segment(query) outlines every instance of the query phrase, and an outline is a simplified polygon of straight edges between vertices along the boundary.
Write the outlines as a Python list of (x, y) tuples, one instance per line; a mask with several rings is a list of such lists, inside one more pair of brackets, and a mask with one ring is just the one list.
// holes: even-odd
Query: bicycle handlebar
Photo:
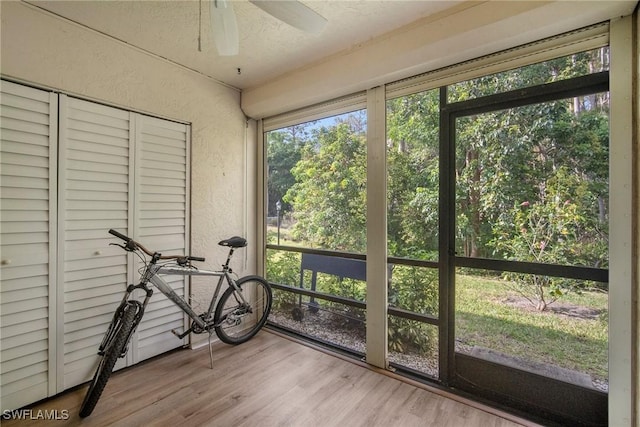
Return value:
[(108, 232), (113, 235), (127, 242), (127, 243), (132, 240), (132, 239), (122, 234), (116, 230), (112, 229), (111, 228)]
[[(125, 249), (131, 251), (138, 249), (142, 250), (145, 253), (150, 256), (153, 256), (155, 253), (151, 251), (142, 245), (131, 238), (111, 228), (108, 232), (113, 235), (121, 239), (126, 242)], [(202, 257), (176, 255), (160, 255), (158, 259), (174, 259), (188, 261), (193, 261), (204, 262), (206, 258)]]

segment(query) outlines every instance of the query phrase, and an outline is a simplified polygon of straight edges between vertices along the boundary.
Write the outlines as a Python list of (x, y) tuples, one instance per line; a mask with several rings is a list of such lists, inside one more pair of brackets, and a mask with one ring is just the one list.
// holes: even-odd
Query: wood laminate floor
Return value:
[(268, 331), (262, 331), (254, 339), (240, 346), (230, 346), (220, 343), (213, 345), (215, 369), (211, 370), (207, 347), (197, 350), (179, 350), (113, 374), (93, 414), (82, 420), (77, 413), (87, 387), (70, 391), (31, 407), (31, 416), (43, 415), (41, 410), (57, 410), (58, 416), (68, 411), (68, 419), (48, 422), (41, 420), (2, 420), (2, 426), (43, 426), (48, 424), (58, 426), (201, 426), (359, 426), (449, 426), (506, 427), (533, 424), (497, 411), (492, 415), (489, 409), (458, 398), (452, 399), (344, 359)]

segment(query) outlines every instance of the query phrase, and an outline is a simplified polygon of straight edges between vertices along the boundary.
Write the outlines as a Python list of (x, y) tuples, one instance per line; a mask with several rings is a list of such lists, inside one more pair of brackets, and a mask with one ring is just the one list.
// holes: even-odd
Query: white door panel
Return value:
[(60, 108), (60, 207), (59, 227), (60, 239), (59, 282), (65, 286), (62, 295), (63, 314), (58, 338), (64, 343), (58, 350), (60, 360), (58, 376), (59, 380), (58, 389), (61, 391), (90, 379), (97, 363), (97, 349), (128, 282), (128, 257), (117, 248), (109, 247), (109, 243), (116, 241), (107, 232), (110, 227), (125, 233), (130, 233), (131, 204), (130, 179), (131, 150), (130, 121), (132, 114), (126, 111), (61, 95)]
[(56, 196), (57, 126), (57, 95), (2, 80), (0, 86), (0, 190), (2, 201), (0, 208), (0, 239), (2, 243), (0, 279), (0, 310), (2, 314), (0, 322), (0, 377), (2, 409), (14, 409), (44, 398), (55, 392), (55, 344), (52, 339), (55, 322), (55, 299), (49, 300), (55, 289)]
[[(141, 115), (138, 115), (136, 125), (136, 207), (135, 238), (143, 243), (148, 247), (166, 254), (188, 254), (188, 228), (188, 199), (189, 183), (188, 164), (189, 129), (186, 125)], [(137, 362), (185, 344), (186, 340), (179, 340), (171, 333), (171, 329), (184, 330), (187, 323), (182, 312), (162, 295), (157, 292), (149, 304), (142, 322), (138, 329), (137, 350), (133, 358)], [(171, 285), (177, 294), (184, 297), (187, 287), (185, 278), (172, 278)]]

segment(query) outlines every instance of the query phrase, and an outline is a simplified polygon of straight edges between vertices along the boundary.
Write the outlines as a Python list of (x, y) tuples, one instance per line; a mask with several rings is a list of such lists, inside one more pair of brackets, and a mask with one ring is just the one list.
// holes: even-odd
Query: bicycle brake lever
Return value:
[(120, 247), (126, 251), (132, 252), (136, 250), (137, 248), (135, 245), (131, 244), (130, 246), (129, 242), (130, 243), (129, 241), (126, 245), (122, 245), (117, 243), (112, 243), (108, 244), (111, 246), (112, 245)]

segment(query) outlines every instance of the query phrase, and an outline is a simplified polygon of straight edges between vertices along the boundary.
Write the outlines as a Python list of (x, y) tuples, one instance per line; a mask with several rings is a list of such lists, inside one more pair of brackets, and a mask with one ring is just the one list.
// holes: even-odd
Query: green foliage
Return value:
[(425, 323), (393, 316), (389, 316), (388, 323), (388, 342), (389, 350), (393, 352), (404, 353), (414, 353), (423, 354), (437, 348), (437, 328)]
[[(359, 301), (366, 301), (366, 283), (362, 281), (334, 276), (326, 274), (319, 273), (317, 277), (317, 291), (343, 297)], [(360, 308), (328, 301), (318, 302), (331, 312), (341, 314), (335, 317), (335, 325), (339, 327), (352, 329), (360, 333), (364, 333), (365, 310)]]
[(342, 122), (332, 127), (323, 127), (315, 131), (313, 144), (307, 144), (302, 148), (300, 160), (291, 171), (296, 181), (289, 189), (284, 198), (293, 208), (293, 215), (296, 221), (291, 234), (295, 239), (305, 241), (324, 248), (362, 252), (366, 250), (366, 146), (364, 132), (360, 129), (354, 129), (349, 122)]
[[(584, 265), (607, 266), (608, 190), (608, 95), (604, 93), (526, 106), (461, 118), (456, 120), (456, 251), (469, 257), (485, 257), (495, 255), (493, 225), (518, 202), (538, 200), (540, 187), (561, 168), (578, 177), (584, 191), (572, 199), (589, 229), (596, 232), (582, 233), (574, 243)], [(364, 252), (366, 244), (366, 152), (364, 114), (357, 112), (337, 117), (331, 126), (327, 120), (294, 126), (268, 133), (269, 191), (269, 213), (277, 199), (282, 199), (286, 210), (292, 210), (294, 225), (290, 237), (315, 247)], [(387, 100), (388, 246), (391, 255), (437, 259), (439, 212), (439, 90), (435, 89)], [(583, 75), (608, 68), (608, 49), (596, 49), (497, 74), (448, 86), (449, 103)], [(513, 254), (503, 250), (503, 255), (513, 259)]]
[[(493, 224), (503, 212), (511, 209), (514, 203), (538, 198), (539, 187), (563, 166), (588, 186), (581, 200), (575, 200), (582, 215), (600, 224), (600, 239), (606, 240), (608, 169), (608, 95), (604, 93), (520, 107), (461, 118), (456, 121), (456, 146), (457, 252), (473, 257), (485, 257), (490, 255)], [(449, 94), (456, 100), (466, 99), (581, 75), (606, 66), (607, 52), (596, 50), (458, 84), (449, 87)], [(591, 250), (601, 249), (602, 245), (594, 244)], [(591, 244), (579, 240), (576, 245)]]
[[(555, 175), (541, 185), (539, 199), (532, 202), (526, 200), (515, 206), (499, 218), (493, 226), (494, 239), (490, 243), (496, 250), (505, 254), (507, 258), (544, 264), (559, 264), (570, 265), (583, 263), (583, 247), (578, 243), (584, 238), (589, 238), (589, 221), (580, 213), (579, 205), (575, 202), (585, 190), (586, 184), (574, 175), (568, 173), (567, 168), (563, 167), (556, 171)], [(582, 285), (579, 281), (536, 275), (508, 273), (507, 277), (518, 285), (518, 291), (541, 311), (545, 310), (548, 305), (570, 290), (579, 290)]]
[[(406, 266), (394, 266), (388, 299), (390, 305), (417, 313), (437, 315), (438, 311), (438, 272), (434, 269)], [(422, 352), (434, 347), (437, 338), (436, 329), (427, 324), (393, 316), (389, 316), (388, 323), (388, 331), (389, 350), (399, 352), (408, 352), (413, 351)]]
[(343, 278), (327, 274), (318, 273), (316, 286), (318, 291), (359, 301), (365, 301), (366, 293), (366, 286), (365, 282), (353, 279)]
[(268, 170), (268, 197), (267, 216), (274, 216), (277, 214), (276, 203), (281, 200), (282, 205), (281, 216), (290, 211), (291, 206), (283, 200), (284, 196), (289, 188), (296, 182), (291, 171), (300, 159), (300, 150), (310, 139), (309, 129), (315, 122), (310, 122), (292, 126), (283, 129), (270, 132), (266, 134)]
[(388, 238), (389, 253), (395, 256), (409, 256), (413, 258), (437, 259), (438, 237), (439, 148), (438, 129), (439, 99), (438, 90), (431, 90), (387, 101), (387, 125), (388, 133), (387, 156), (388, 180), (387, 184), (388, 198)]
[[(318, 273), (317, 275), (316, 290), (320, 292), (360, 301), (366, 301), (366, 283), (358, 280), (346, 278), (342, 278), (328, 274)], [(340, 313), (342, 316), (337, 317), (338, 326), (359, 329), (364, 330), (365, 310), (360, 308), (327, 301), (318, 302), (327, 309), (335, 313)], [(310, 278), (305, 281), (307, 287), (310, 282)]]
[(438, 270), (420, 267), (406, 266), (395, 265), (392, 270), (388, 301), (390, 305), (402, 308), (416, 313), (433, 314), (437, 315), (438, 311)]
[[(267, 250), (266, 271), (266, 279), (270, 282), (292, 286), (297, 286), (300, 279), (300, 272), (301, 254), (293, 252), (278, 251), (272, 250)], [(290, 292), (279, 292), (274, 296), (273, 305), (275, 309), (286, 309), (294, 306), (297, 302), (297, 295)]]

